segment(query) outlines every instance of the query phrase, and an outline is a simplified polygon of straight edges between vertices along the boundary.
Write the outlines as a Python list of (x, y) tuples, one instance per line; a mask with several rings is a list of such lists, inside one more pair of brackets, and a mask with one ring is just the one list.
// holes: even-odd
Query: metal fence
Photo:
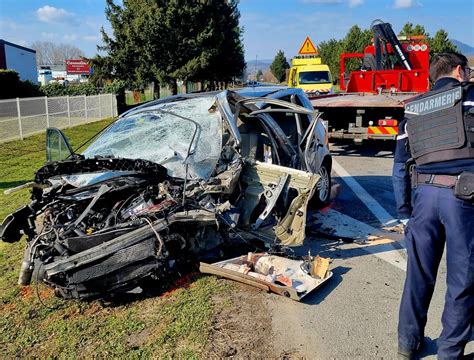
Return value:
[(20, 98), (4, 100), (0, 100), (0, 142), (17, 139), (22, 139), (27, 136), (42, 132), (48, 127), (64, 128), (95, 121), (110, 117), (117, 116), (117, 105), (115, 96), (112, 94), (100, 94), (102, 95), (86, 96), (40, 97), (32, 98)]

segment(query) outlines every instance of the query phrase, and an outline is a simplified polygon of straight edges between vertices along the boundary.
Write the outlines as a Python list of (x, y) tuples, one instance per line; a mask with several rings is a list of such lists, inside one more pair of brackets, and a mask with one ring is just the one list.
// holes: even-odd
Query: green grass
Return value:
[[(16, 284), (25, 244), (24, 239), (14, 244), (0, 243), (0, 358), (85, 358), (100, 357), (123, 358), (205, 358), (205, 350), (213, 312), (212, 297), (228, 288), (227, 282), (221, 281), (213, 277), (196, 276), (188, 288), (179, 288), (170, 294), (159, 297), (149, 298), (114, 307), (104, 307), (98, 302), (87, 302), (63, 301), (56, 299), (41, 285), (40, 292), (48, 304), (61, 305), (57, 310), (51, 310), (41, 305), (35, 294), (35, 286), (21, 287)], [(3, 190), (22, 184), (33, 179), (34, 173), (45, 162), (45, 144), (44, 135), (35, 135), (24, 140), (5, 143), (0, 147), (0, 219), (29, 201), (29, 190), (23, 190), (8, 196), (3, 194)], [(89, 138), (113, 120), (106, 120), (64, 130), (74, 148)]]

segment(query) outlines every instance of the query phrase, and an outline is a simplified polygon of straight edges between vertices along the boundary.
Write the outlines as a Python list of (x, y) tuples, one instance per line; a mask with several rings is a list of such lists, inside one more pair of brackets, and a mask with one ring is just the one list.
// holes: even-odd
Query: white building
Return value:
[(57, 82), (61, 84), (76, 83), (83, 82), (87, 82), (88, 76), (80, 74), (68, 74), (66, 68), (66, 64), (55, 64), (51, 65), (39, 65), (37, 71), (37, 79), (43, 86), (51, 82)]
[(21, 80), (28, 80), (37, 83), (38, 81), (36, 65), (36, 51), (4, 40), (0, 39), (0, 69), (8, 69), (17, 71)]

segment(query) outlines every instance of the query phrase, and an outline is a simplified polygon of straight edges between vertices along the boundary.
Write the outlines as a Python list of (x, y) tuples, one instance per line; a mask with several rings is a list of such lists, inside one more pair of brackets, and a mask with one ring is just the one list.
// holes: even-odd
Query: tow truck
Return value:
[[(397, 37), (393, 31), (391, 25), (380, 20), (375, 20), (371, 25), (371, 29), (374, 33), (373, 44), (366, 46), (363, 53), (342, 53), (340, 59), (340, 87), (341, 93), (318, 97), (311, 100), (315, 109), (322, 113), (328, 129), (329, 137), (333, 139), (353, 139), (357, 144), (367, 139), (380, 140), (390, 140), (395, 139), (398, 132), (398, 124), (404, 116), (404, 101), (420, 93), (428, 91), (429, 87), (429, 46), (424, 36), (411, 36)], [(355, 58), (362, 60), (360, 69), (350, 72), (346, 71), (346, 61)]]

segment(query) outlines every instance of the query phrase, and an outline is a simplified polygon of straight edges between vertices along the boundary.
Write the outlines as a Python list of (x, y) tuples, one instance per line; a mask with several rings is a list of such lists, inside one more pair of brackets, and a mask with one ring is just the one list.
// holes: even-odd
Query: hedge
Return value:
[(67, 86), (57, 83), (51, 83), (44, 86), (40, 86), (30, 81), (21, 81), (17, 72), (13, 70), (0, 70), (0, 99), (9, 99), (19, 97), (31, 97), (46, 96), (51, 97), (62, 96), (95, 95), (103, 93), (112, 93), (124, 97), (125, 87), (125, 82), (119, 80), (115, 80), (108, 84), (102, 89), (97, 88), (91, 83), (69, 84)]
[(44, 96), (45, 94), (41, 91), (40, 86), (30, 81), (21, 81), (17, 72), (13, 70), (5, 70), (1, 69), (0, 72), (0, 99), (7, 99), (19, 97), (27, 97)]

